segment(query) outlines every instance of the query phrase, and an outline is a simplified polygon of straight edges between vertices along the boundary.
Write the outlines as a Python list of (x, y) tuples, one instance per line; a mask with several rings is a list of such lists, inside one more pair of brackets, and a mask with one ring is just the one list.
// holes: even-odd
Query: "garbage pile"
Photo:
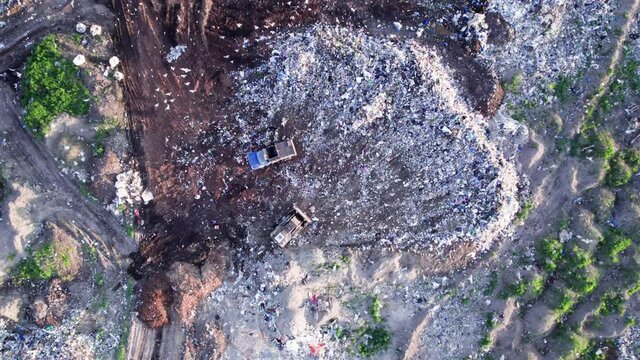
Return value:
[(72, 359), (92, 359), (104, 357), (110, 357), (118, 344), (118, 330), (114, 331), (114, 323), (104, 324), (104, 331), (89, 333), (81, 332), (82, 326), (80, 325), (85, 317), (81, 310), (74, 310), (72, 314), (64, 319), (59, 326), (48, 326), (44, 328), (33, 326), (9, 328), (5, 320), (0, 320), (0, 342), (2, 346), (0, 357), (4, 359), (45, 360)]
[(489, 11), (500, 13), (513, 28), (517, 35), (512, 43), (507, 47), (488, 45), (480, 55), (491, 63), (498, 73), (505, 74), (522, 73), (522, 79), (518, 92), (509, 94), (507, 100), (516, 103), (523, 103), (527, 101), (531, 104), (539, 105), (556, 101), (547, 89), (563, 77), (572, 77), (596, 64), (592, 64), (602, 51), (602, 43), (614, 34), (611, 23), (614, 18), (614, 10), (619, 6), (618, 2), (605, 1), (557, 0), (521, 3), (516, 6), (509, 0), (494, 0), (489, 3)]
[[(283, 192), (290, 202), (307, 202), (315, 206), (316, 227), (313, 231), (331, 244), (357, 244), (374, 243), (401, 248), (419, 248), (440, 251), (449, 246), (469, 241), (485, 247), (508, 225), (517, 210), (515, 172), (485, 136), (484, 119), (471, 111), (467, 101), (460, 97), (454, 78), (442, 54), (414, 40), (404, 40), (394, 37), (373, 37), (361, 31), (338, 26), (318, 25), (305, 31), (277, 36), (271, 42), (274, 54), (267, 63), (259, 68), (237, 74), (239, 109), (235, 122), (259, 134), (267, 132), (276, 125), (290, 137), (295, 139), (304, 152), (300, 160), (287, 165), (282, 175), (291, 186)], [(246, 135), (242, 146), (248, 148), (266, 140), (257, 136)], [(256, 119), (255, 114), (265, 114)]]
[[(0, 2), (0, 14), (2, 14), (9, 10), (16, 2), (15, 0), (4, 0)], [(1, 25), (0, 27), (2, 27)]]
[(619, 338), (617, 342), (618, 348), (618, 359), (622, 360), (626, 360), (637, 359), (640, 355), (640, 350), (637, 345), (640, 344), (640, 326), (636, 325), (631, 327), (623, 333), (623, 335)]

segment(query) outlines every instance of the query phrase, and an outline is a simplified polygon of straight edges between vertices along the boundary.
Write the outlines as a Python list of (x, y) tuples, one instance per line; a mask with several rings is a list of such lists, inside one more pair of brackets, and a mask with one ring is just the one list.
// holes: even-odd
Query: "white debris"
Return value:
[(116, 56), (114, 56), (109, 59), (109, 64), (112, 69), (115, 69), (120, 63), (120, 59)]
[(397, 22), (393, 22), (393, 24), (394, 28), (398, 31), (401, 31), (403, 27), (403, 25), (401, 23)]
[(86, 63), (86, 59), (85, 56), (80, 54), (81, 55), (77, 55), (73, 60), (73, 64), (77, 66), (81, 66), (85, 64)]
[(118, 81), (122, 81), (124, 79), (124, 75), (123, 73), (119, 71), (115, 71), (113, 75), (115, 80)]
[(154, 196), (153, 196), (152, 192), (147, 189), (148, 190), (144, 190), (141, 195), (142, 200), (145, 205), (154, 200)]
[(186, 51), (187, 47), (186, 45), (177, 45), (179, 46), (172, 47), (169, 52), (166, 56), (166, 60), (169, 64), (175, 61)]
[(97, 36), (101, 36), (103, 32), (102, 26), (94, 24), (90, 26), (90, 34), (95, 37)]
[(76, 24), (75, 28), (76, 32), (80, 33), (81, 34), (85, 34), (87, 30), (87, 26), (83, 23), (80, 22)]
[(143, 187), (142, 180), (139, 173), (132, 170), (116, 175), (116, 181), (115, 185), (116, 191), (116, 206), (122, 204), (127, 204), (132, 205), (143, 201), (142, 197)]

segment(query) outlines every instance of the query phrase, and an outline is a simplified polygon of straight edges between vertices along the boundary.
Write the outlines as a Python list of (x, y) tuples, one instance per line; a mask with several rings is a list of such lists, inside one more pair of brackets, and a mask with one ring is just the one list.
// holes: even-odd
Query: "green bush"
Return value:
[(485, 326), (488, 331), (490, 331), (494, 329), (496, 325), (495, 316), (496, 315), (492, 312), (490, 312), (485, 315)]
[(566, 314), (570, 312), (575, 304), (575, 301), (567, 294), (563, 294), (561, 299), (559, 303), (555, 308), (556, 312), (561, 316)]
[(517, 72), (519, 73), (514, 74), (510, 81), (504, 83), (503, 86), (506, 92), (515, 93), (519, 92), (523, 80), (523, 76), (522, 72)]
[(624, 308), (625, 300), (622, 295), (609, 292), (604, 295), (602, 299), (600, 307), (597, 309), (596, 314), (599, 314), (603, 316), (607, 316), (611, 314), (624, 314)]
[(387, 349), (391, 342), (391, 334), (385, 328), (379, 327), (363, 327), (358, 330), (358, 338), (356, 344), (356, 350), (359, 355), (365, 357), (370, 357), (379, 353)]
[(557, 83), (552, 85), (554, 96), (560, 100), (560, 102), (564, 103), (568, 100), (569, 96), (569, 91), (571, 87), (572, 83), (572, 78), (565, 76), (560, 76)]
[(607, 172), (605, 177), (605, 181), (608, 186), (615, 187), (620, 187), (626, 185), (631, 179), (634, 173), (638, 171), (640, 167), (640, 152), (637, 150), (632, 148), (631, 149), (627, 149), (618, 152), (609, 160)]
[(71, 115), (83, 115), (88, 113), (90, 94), (78, 75), (78, 69), (72, 62), (64, 58), (56, 46), (54, 35), (49, 35), (44, 38), (35, 48), (28, 59), (22, 83), (22, 103), (26, 110), (24, 122), (31, 130), (39, 136), (44, 136), (47, 132), (52, 121), (61, 113), (67, 113)]
[(379, 298), (375, 297), (372, 302), (370, 309), (370, 314), (374, 322), (379, 323), (381, 323), (383, 319), (380, 312), (383, 306), (383, 305)]
[(543, 269), (550, 272), (555, 271), (562, 256), (563, 245), (558, 239), (550, 238), (544, 238), (540, 244), (539, 248), (540, 260), (541, 260)]
[(587, 294), (593, 291), (597, 284), (597, 276), (592, 276), (589, 272), (587, 268), (593, 261), (592, 255), (587, 251), (577, 246), (574, 246), (564, 259), (560, 272), (561, 276), (565, 281), (570, 289), (581, 295)]
[(537, 296), (541, 295), (544, 289), (545, 284), (546, 280), (544, 276), (540, 275), (536, 275), (533, 280), (532, 279), (531, 286), (532, 294), (537, 297)]
[(534, 206), (533, 202), (529, 200), (530, 201), (525, 202), (520, 210), (517, 214), (516, 216), (516, 220), (520, 222), (525, 220), (529, 215)]
[(619, 254), (624, 251), (630, 246), (632, 242), (630, 238), (624, 235), (620, 230), (610, 227), (605, 231), (604, 236), (600, 241), (598, 245), (600, 253), (608, 259), (615, 263), (619, 263)]
[(489, 334), (485, 334), (481, 339), (480, 342), (480, 346), (482, 350), (486, 350), (487, 349), (491, 346), (492, 342), (492, 340)]
[(638, 282), (630, 287), (627, 291), (627, 295), (631, 296), (640, 291), (640, 282)]
[(48, 280), (57, 275), (61, 269), (68, 266), (65, 258), (65, 254), (58, 254), (52, 243), (46, 243), (36, 250), (28, 249), (26, 258), (20, 261), (13, 270), (13, 278), (16, 283), (21, 284), (28, 281), (35, 281)]
[(526, 294), (529, 287), (529, 282), (525, 280), (520, 281), (520, 282), (507, 286), (500, 295), (501, 299), (506, 299), (514, 297), (520, 297)]
[(611, 134), (605, 131), (597, 131), (592, 125), (584, 127), (579, 135), (578, 134), (574, 140), (572, 152), (575, 155), (590, 156), (590, 155), (607, 160), (613, 156), (615, 152), (615, 142)]
[(637, 172), (640, 167), (640, 151), (634, 148), (630, 148), (623, 150), (623, 157), (626, 163), (632, 168), (635, 173), (636, 170)]

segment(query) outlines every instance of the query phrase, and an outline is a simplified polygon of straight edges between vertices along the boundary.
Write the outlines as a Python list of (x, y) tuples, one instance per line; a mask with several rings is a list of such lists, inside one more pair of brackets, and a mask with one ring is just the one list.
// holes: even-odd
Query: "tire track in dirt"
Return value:
[(15, 163), (12, 173), (21, 177), (23, 181), (39, 184), (42, 188), (50, 190), (46, 195), (46, 199), (42, 204), (42, 208), (36, 211), (42, 211), (44, 216), (49, 215), (73, 223), (77, 228), (82, 229), (91, 240), (102, 244), (102, 251), (106, 251), (108, 259), (116, 259), (121, 265), (127, 256), (137, 248), (135, 242), (125, 234), (121, 225), (116, 223), (115, 219), (97, 204), (92, 203), (81, 194), (72, 180), (62, 175), (51, 155), (46, 148), (29, 134), (20, 126), (18, 109), (14, 102), (16, 97), (14, 92), (5, 84), (0, 84), (0, 110), (0, 129), (6, 141), (0, 148), (0, 158), (9, 159)]

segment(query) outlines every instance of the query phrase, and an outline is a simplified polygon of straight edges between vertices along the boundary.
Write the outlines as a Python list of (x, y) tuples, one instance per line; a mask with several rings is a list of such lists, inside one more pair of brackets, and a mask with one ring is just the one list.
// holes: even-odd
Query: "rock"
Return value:
[(95, 37), (97, 36), (101, 36), (103, 31), (101, 26), (94, 24), (95, 25), (91, 25), (89, 30), (91, 35)]
[(402, 24), (398, 22), (394, 22), (393, 25), (394, 27), (397, 31), (401, 31), (403, 27), (403, 25)]
[(85, 59), (84, 55), (77, 55), (73, 60), (73, 64), (77, 66), (81, 66), (85, 64), (86, 62), (86, 57)]
[(75, 28), (76, 32), (80, 33), (81, 34), (85, 34), (87, 30), (87, 26), (84, 24), (80, 22), (76, 24)]

